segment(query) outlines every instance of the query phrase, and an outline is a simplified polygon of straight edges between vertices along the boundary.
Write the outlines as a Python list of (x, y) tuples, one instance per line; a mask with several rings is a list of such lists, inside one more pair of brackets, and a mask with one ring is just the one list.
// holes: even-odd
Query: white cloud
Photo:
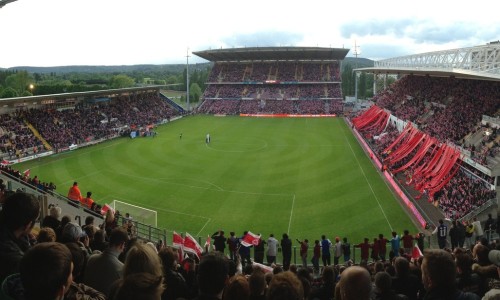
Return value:
[[(364, 0), (354, 2), (317, 0), (307, 2), (254, 0), (250, 2), (223, 0), (218, 1), (110, 0), (18, 0), (0, 9), (0, 29), (2, 33), (2, 45), (0, 49), (0, 67), (25, 66), (146, 64), (185, 63), (187, 47), (192, 52), (223, 47), (280, 46), (312, 46), (344, 48), (353, 48), (356, 40), (361, 50), (361, 57), (380, 59), (402, 55), (476, 45), (499, 39), (499, 23), (494, 0), (481, 1), (481, 8), (442, 1), (422, 0), (415, 4), (392, 0), (379, 2)], [(201, 58), (191, 56), (190, 62), (202, 62)], [(348, 55), (353, 56), (353, 50)]]

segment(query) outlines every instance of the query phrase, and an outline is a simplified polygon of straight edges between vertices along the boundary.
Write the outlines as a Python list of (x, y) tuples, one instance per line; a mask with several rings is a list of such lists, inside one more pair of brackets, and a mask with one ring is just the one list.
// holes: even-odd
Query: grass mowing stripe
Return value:
[[(272, 232), (277, 236), (287, 232), (294, 238), (314, 240), (325, 234), (330, 237), (347, 236), (353, 244), (361, 242), (364, 237), (374, 237), (380, 233), (389, 234), (387, 223), (398, 232), (417, 230), (346, 126), (341, 118), (289, 119), (193, 116), (157, 127), (157, 138), (122, 138), (55, 156), (23, 163), (15, 167), (21, 170), (29, 169), (42, 180), (55, 182), (59, 193), (66, 194), (70, 184), (77, 178), (82, 192), (92, 191), (95, 200), (102, 204), (115, 198), (158, 211), (158, 223), (160, 227), (206, 236), (221, 228), (241, 235), (245, 229), (267, 236)], [(205, 136), (208, 132), (212, 136), (211, 144), (205, 145)], [(211, 220), (193, 217), (188, 215), (205, 216)]]

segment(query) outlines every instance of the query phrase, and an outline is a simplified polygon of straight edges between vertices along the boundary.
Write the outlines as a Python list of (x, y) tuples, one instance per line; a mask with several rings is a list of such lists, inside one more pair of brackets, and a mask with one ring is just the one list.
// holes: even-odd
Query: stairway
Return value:
[(35, 137), (39, 139), (43, 144), (45, 148), (46, 149), (50, 151), (52, 148), (50, 144), (42, 137), (36, 128), (34, 128), (34, 126), (26, 120), (24, 120), (25, 125), (31, 130)]

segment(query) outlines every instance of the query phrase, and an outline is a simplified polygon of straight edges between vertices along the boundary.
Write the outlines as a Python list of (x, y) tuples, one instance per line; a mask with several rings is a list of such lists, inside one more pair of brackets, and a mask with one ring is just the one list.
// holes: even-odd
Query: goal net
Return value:
[(157, 212), (146, 208), (131, 204), (121, 201), (117, 200), (113, 200), (111, 205), (115, 211), (119, 211), (121, 216), (125, 217), (125, 214), (128, 213), (132, 220), (148, 225), (152, 226), (157, 227)]

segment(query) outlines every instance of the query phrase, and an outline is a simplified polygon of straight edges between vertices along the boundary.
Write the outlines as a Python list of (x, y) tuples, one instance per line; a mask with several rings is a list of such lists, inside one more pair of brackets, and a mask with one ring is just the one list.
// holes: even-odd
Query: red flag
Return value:
[(178, 248), (182, 248), (184, 243), (184, 240), (182, 236), (174, 231), (173, 234), (173, 246)]
[(248, 232), (243, 238), (241, 242), (242, 245), (247, 247), (256, 246), (259, 244), (260, 236), (261, 235), (257, 235), (250, 232)]
[(204, 246), (206, 248), (209, 250), (211, 243), (211, 238), (209, 234), (207, 237), (207, 238), (206, 242)]
[(30, 169), (26, 169), (23, 173), (23, 174), (25, 177), (29, 177), (30, 175)]
[(188, 233), (186, 233), (185, 236), (184, 241), (184, 245), (183, 250), (190, 253), (197, 255), (197, 256), (199, 259), (203, 251), (203, 249), (195, 239)]
[(184, 238), (179, 234), (174, 231), (173, 234), (173, 246), (177, 248), (178, 252), (178, 262), (181, 264), (184, 258), (183, 243), (184, 245)]
[(414, 259), (418, 259), (423, 256), (423, 255), (419, 247), (418, 247), (416, 243), (415, 244), (412, 251), (412, 258)]
[(11, 162), (4, 159), (5, 160), (2, 160), (0, 164), (3, 165), (8, 165), (13, 164)]
[(104, 215), (106, 214), (108, 210), (112, 210), (113, 212), (113, 208), (110, 205), (106, 204), (101, 208), (101, 214)]

